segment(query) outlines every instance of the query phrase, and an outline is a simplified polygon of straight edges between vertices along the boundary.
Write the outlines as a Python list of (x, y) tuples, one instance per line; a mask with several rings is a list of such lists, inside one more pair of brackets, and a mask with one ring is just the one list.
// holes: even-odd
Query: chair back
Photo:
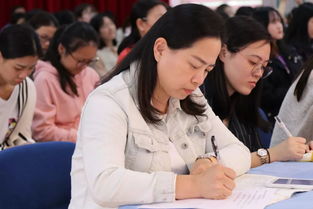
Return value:
[(0, 152), (0, 209), (19, 209), (23, 208), (28, 209), (67, 209), (71, 196), (71, 181), (70, 176), (72, 155), (76, 144), (69, 142), (45, 142), (43, 143), (38, 143), (13, 147)]

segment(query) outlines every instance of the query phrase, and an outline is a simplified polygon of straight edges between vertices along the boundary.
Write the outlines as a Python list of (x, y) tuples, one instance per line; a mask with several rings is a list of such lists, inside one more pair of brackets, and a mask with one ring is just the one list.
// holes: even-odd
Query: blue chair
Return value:
[(71, 158), (76, 144), (69, 142), (44, 142), (14, 147), (0, 152), (0, 209), (67, 209), (70, 201), (71, 193), (71, 181), (70, 177), (71, 163)]

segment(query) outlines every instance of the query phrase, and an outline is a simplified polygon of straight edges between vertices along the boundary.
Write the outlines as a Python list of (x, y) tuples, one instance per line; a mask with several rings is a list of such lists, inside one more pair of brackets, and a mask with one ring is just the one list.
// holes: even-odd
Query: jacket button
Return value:
[(182, 149), (187, 149), (188, 148), (188, 144), (186, 143), (182, 143), (181, 146)]
[(197, 126), (195, 126), (195, 130), (194, 128), (195, 132), (199, 132), (200, 130), (201, 129)]

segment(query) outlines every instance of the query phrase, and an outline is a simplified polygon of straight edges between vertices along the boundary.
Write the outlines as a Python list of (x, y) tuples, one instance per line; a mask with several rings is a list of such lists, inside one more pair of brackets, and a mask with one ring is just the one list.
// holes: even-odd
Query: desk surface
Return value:
[[(258, 174), (263, 174), (276, 176), (283, 177), (298, 178), (302, 178), (313, 179), (313, 162), (274, 162), (276, 163), (267, 164), (250, 170), (249, 173)], [(309, 191), (311, 192), (306, 192), (297, 194), (288, 199), (274, 204), (266, 207), (266, 209), (294, 209), (298, 208), (305, 209), (313, 209), (313, 191)]]
[[(249, 173), (256, 174), (260, 174), (276, 176), (280, 177), (301, 178), (313, 179), (313, 162), (274, 162), (276, 163), (267, 164), (250, 170)], [(311, 192), (306, 192), (297, 194), (288, 199), (274, 204), (266, 207), (266, 209), (298, 209), (296, 208), (303, 209), (313, 209), (313, 191), (309, 191)], [(137, 209), (137, 206), (123, 206), (118, 209)]]

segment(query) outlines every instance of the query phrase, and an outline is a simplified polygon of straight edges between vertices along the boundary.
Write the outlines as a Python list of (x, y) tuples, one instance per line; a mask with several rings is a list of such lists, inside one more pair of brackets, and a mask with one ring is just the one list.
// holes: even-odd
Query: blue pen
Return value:
[(213, 150), (217, 160), (220, 161), (221, 160), (218, 147), (216, 144), (215, 138), (214, 134), (211, 138), (211, 142)]

